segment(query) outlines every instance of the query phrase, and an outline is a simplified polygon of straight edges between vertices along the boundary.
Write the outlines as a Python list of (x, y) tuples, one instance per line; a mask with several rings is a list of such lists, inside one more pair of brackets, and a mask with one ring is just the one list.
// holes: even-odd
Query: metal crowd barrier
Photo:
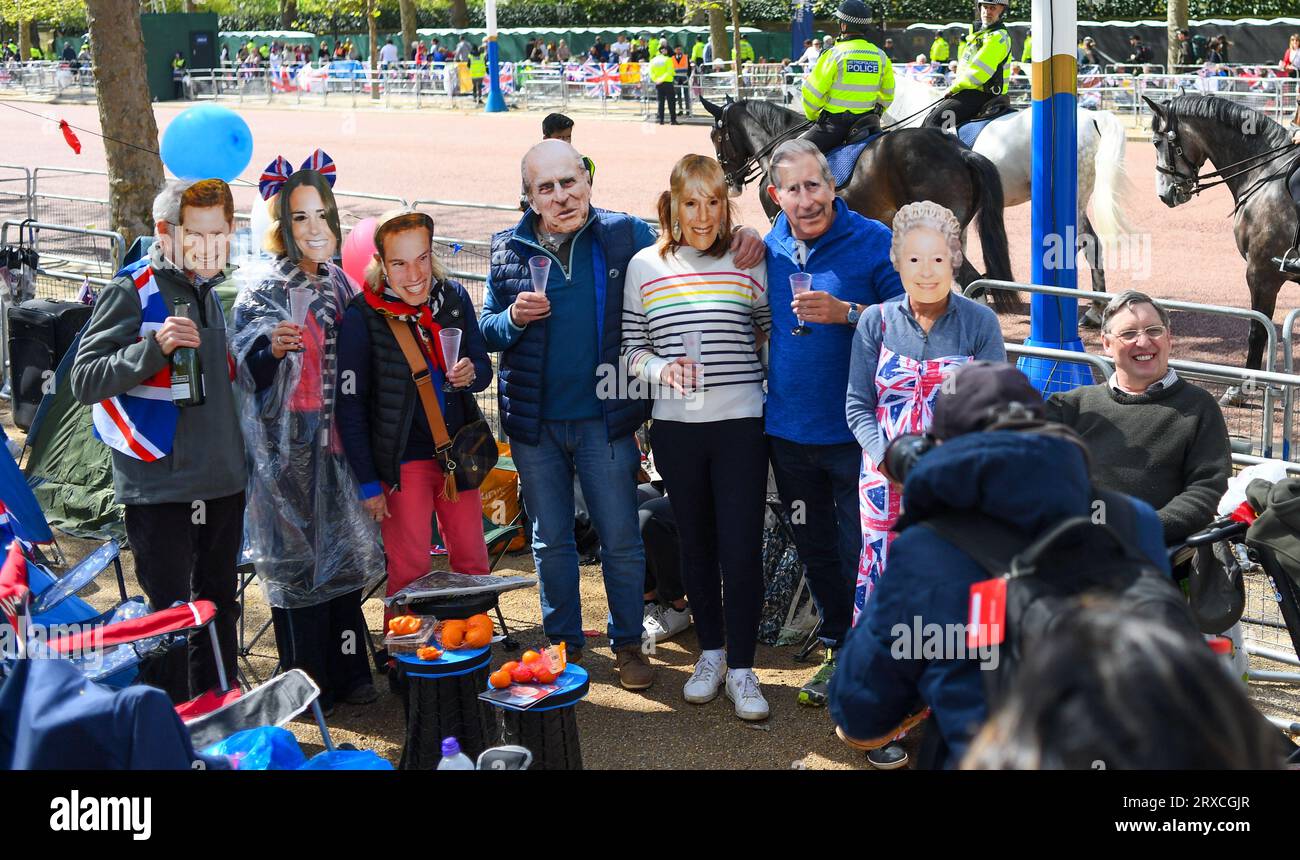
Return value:
[[(1285, 403), (1293, 397), (1300, 378), (1289, 373), (1277, 373), (1278, 335), (1272, 320), (1260, 312), (1251, 309), (1218, 306), (1156, 297), (1156, 303), (1168, 310), (1212, 316), (1236, 318), (1263, 325), (1267, 338), (1267, 346), (1263, 358), (1264, 367), (1260, 371), (1172, 359), (1169, 366), (1184, 370), (1214, 384), (1239, 385), (1249, 394), (1262, 386), (1262, 413), (1257, 450), (1267, 459), (1273, 452), (1274, 386), (1280, 386)], [(966, 296), (984, 289), (1007, 290), (1058, 296), (1083, 302), (1108, 301), (1117, 295), (1087, 290), (982, 279), (974, 282), (965, 289)], [(1282, 430), (1284, 436), (1282, 450), (1284, 459), (1288, 460), (1293, 442), (1284, 412)]]
[[(13, 171), (21, 172), (21, 175), (0, 175), (0, 216), (11, 217), (31, 218), (35, 217), (32, 207), (32, 174), (30, 169), (19, 165), (0, 164), (0, 170), (6, 174)], [(21, 192), (13, 190), (9, 185), (21, 182)]]
[[(84, 275), (93, 273), (81, 270), (93, 266), (97, 271), (92, 274), (114, 274), (121, 268), (125, 253), (125, 244), (120, 234), (113, 231), (82, 228), (23, 219), (6, 219), (0, 225), (0, 245), (8, 244), (9, 228), (14, 226), (23, 237), (34, 233), (33, 245), (43, 260), (54, 259), (78, 269), (71, 273), (79, 279)], [(47, 246), (44, 250), (41, 245), (43, 235), (51, 232), (63, 236), (77, 236), (92, 238), (91, 252), (95, 254), (95, 259), (68, 256), (50, 251)], [(109, 253), (106, 260), (99, 253), (99, 241), (107, 240)], [(77, 250), (85, 250), (84, 245)]]

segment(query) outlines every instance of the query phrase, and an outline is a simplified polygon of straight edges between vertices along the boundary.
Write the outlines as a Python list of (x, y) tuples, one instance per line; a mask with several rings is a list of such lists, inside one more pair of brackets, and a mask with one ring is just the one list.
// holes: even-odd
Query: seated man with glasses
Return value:
[(1177, 543), (1211, 523), (1232, 471), (1227, 429), (1221, 410), (1211, 393), (1180, 378), (1168, 365), (1172, 342), (1167, 311), (1142, 292), (1127, 290), (1108, 303), (1102, 318), (1102, 345), (1116, 367), (1115, 373), (1104, 383), (1053, 394), (1048, 402), (1048, 419), (1070, 426), (1086, 440), (1091, 451), (1093, 479), (1098, 488), (1127, 493), (1148, 503), (1158, 512), (1167, 546)]

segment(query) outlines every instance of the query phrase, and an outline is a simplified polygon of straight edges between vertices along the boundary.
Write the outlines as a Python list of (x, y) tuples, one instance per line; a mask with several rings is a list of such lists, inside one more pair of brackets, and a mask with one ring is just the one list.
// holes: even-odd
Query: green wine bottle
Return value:
[[(205, 400), (201, 362), (198, 349), (190, 347), (182, 347), (174, 350), (170, 357), (171, 388), (173, 404), (182, 408), (202, 405)], [(190, 312), (190, 303), (182, 299), (174, 301), (174, 316), (192, 319)]]

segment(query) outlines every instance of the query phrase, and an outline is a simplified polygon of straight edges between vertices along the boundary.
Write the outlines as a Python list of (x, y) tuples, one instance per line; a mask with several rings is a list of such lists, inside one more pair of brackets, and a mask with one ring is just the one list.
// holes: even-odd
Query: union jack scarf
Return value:
[[(112, 449), (139, 460), (151, 462), (171, 454), (180, 409), (172, 403), (170, 365), (126, 392), (101, 401), (92, 407), (95, 435)], [(140, 339), (151, 336), (171, 313), (157, 284), (150, 258), (145, 258), (123, 269), (120, 274), (130, 277), (135, 286), (142, 310), (142, 321), (139, 332)]]

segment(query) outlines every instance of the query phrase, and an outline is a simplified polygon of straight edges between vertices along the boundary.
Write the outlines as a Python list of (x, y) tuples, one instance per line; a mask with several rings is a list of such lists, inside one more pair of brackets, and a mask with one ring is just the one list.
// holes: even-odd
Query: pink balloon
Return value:
[(343, 270), (357, 285), (365, 285), (365, 270), (376, 252), (374, 241), (374, 234), (378, 219), (371, 217), (357, 223), (344, 241), (341, 249), (342, 265)]

